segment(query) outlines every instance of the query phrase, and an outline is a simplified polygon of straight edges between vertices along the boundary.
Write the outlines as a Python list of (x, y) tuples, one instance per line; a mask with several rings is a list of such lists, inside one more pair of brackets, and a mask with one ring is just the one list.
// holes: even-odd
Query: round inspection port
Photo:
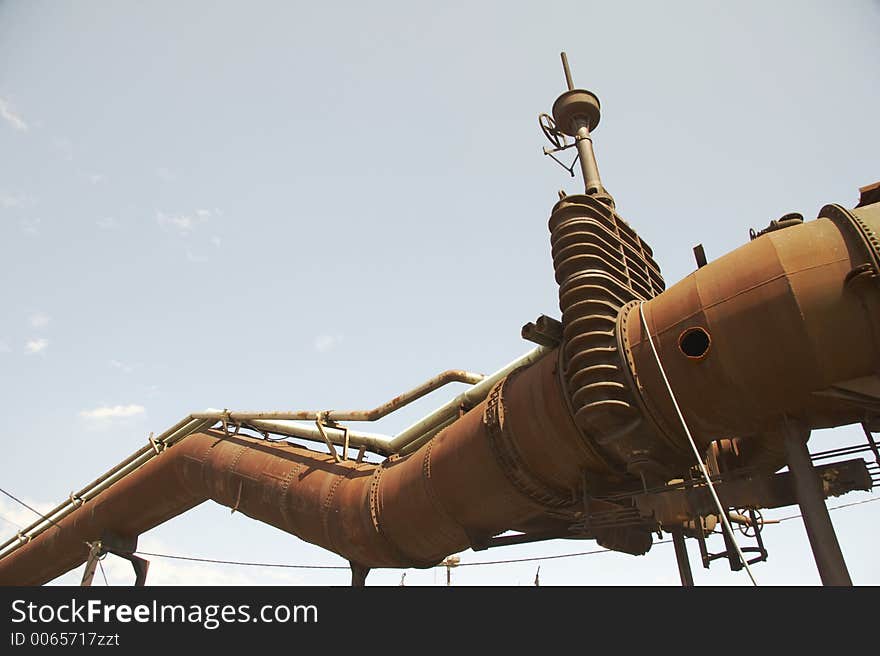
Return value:
[(695, 359), (701, 359), (705, 357), (710, 347), (711, 341), (710, 337), (707, 331), (700, 327), (693, 327), (684, 331), (679, 338), (679, 348), (688, 358)]

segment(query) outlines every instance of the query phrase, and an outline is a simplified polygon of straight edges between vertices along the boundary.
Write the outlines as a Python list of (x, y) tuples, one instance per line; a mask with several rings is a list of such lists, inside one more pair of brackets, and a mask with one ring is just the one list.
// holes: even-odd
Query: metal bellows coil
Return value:
[(615, 331), (616, 320), (621, 307), (634, 300), (647, 300), (662, 292), (665, 286), (650, 248), (609, 205), (591, 195), (566, 196), (554, 206), (549, 222), (552, 254), (562, 316), (563, 330), (562, 357), (563, 373), (575, 420), (587, 437), (601, 444), (639, 418), (624, 372), (625, 365), (619, 353)]

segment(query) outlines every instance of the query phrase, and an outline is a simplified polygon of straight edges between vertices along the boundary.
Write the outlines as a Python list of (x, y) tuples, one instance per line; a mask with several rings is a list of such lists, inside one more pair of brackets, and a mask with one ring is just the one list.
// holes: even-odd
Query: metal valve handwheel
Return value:
[(748, 525), (740, 525), (738, 528), (743, 535), (747, 537), (755, 537), (762, 530), (763, 524), (763, 517), (759, 510), (742, 509), (736, 511), (742, 515), (748, 517), (752, 520), (752, 524)]
[(555, 148), (560, 149), (566, 147), (565, 136), (557, 129), (554, 119), (548, 114), (542, 112), (539, 116), (539, 124), (543, 133)]

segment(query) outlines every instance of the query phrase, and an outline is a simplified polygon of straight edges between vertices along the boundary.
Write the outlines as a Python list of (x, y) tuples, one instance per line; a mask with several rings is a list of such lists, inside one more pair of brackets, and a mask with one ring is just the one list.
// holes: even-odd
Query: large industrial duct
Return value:
[(880, 203), (870, 202), (851, 210), (828, 204), (812, 222), (789, 219), (776, 223), (740, 248), (702, 267), (666, 291), (650, 248), (622, 218), (598, 178), (589, 135), (598, 121), (598, 100), (588, 92), (571, 89), (554, 105), (554, 134), (574, 137), (585, 175), (585, 194), (561, 197), (550, 215), (551, 248), (562, 313), (561, 336), (545, 337), (550, 347), (542, 357), (495, 380), (486, 396), (414, 450), (399, 448), (378, 465), (283, 442), (272, 442), (231, 430), (205, 430), (195, 419), (196, 430), (140, 454), (114, 482), (60, 514), (0, 553), (0, 584), (42, 584), (86, 561), (94, 542), (110, 537), (131, 543), (143, 532), (209, 499), (342, 555), (358, 568), (431, 566), (460, 549), (487, 547), (510, 529), (529, 537), (591, 537), (611, 549), (639, 555), (648, 551), (656, 528), (675, 529), (661, 509), (651, 516), (634, 500), (637, 494), (690, 477), (696, 447), (703, 456), (722, 443), (735, 444), (736, 465), (756, 476), (772, 474), (794, 458), (790, 439), (805, 441), (811, 429), (861, 422), (876, 427), (880, 413), (880, 240)]

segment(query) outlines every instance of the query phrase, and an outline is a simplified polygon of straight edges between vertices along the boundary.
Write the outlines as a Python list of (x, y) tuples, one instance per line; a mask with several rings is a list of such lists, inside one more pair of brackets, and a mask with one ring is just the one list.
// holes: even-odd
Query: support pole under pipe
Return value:
[(682, 529), (676, 529), (671, 531), (682, 587), (694, 587), (694, 582), (686, 548), (684, 535)]
[(806, 442), (809, 435), (787, 423), (785, 430), (784, 442), (789, 469), (793, 476), (796, 495), (810, 544), (823, 586), (853, 586), (825, 501), (820, 482), (812, 463)]
[(351, 587), (365, 587), (366, 583), (366, 578), (371, 569), (361, 565), (352, 561), (348, 561), (351, 569)]

